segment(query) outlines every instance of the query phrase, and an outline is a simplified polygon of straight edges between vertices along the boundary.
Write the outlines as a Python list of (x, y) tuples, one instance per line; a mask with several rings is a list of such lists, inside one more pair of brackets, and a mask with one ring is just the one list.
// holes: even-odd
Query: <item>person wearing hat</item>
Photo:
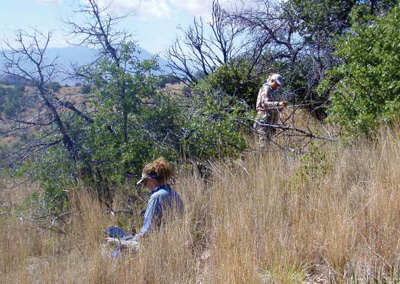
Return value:
[(161, 157), (153, 161), (145, 166), (142, 172), (142, 177), (136, 184), (142, 184), (150, 190), (150, 198), (148, 202), (144, 216), (144, 222), (141, 231), (133, 237), (135, 240), (147, 234), (151, 229), (160, 227), (165, 220), (167, 214), (170, 215), (183, 215), (184, 206), (181, 197), (176, 191), (172, 189), (168, 183), (172, 175), (172, 170), (170, 165), (165, 158)]
[(172, 189), (168, 183), (172, 175), (172, 170), (170, 165), (166, 159), (161, 157), (145, 165), (141, 178), (136, 184), (146, 186), (150, 191), (150, 197), (145, 210), (143, 226), (138, 234), (132, 235), (118, 227), (110, 227), (104, 231), (109, 235), (108, 241), (116, 243), (120, 245), (112, 254), (116, 256), (120, 254), (120, 249), (126, 247), (130, 247), (134, 249), (138, 249), (139, 239), (147, 234), (152, 230), (158, 228), (166, 221), (167, 217), (183, 216), (184, 206), (182, 200), (178, 193)]
[(265, 148), (265, 145), (270, 142), (273, 136), (276, 132), (276, 128), (269, 125), (275, 125), (278, 123), (279, 113), (281, 110), (287, 106), (287, 101), (280, 101), (277, 96), (277, 91), (284, 85), (284, 81), (281, 75), (277, 74), (272, 74), (260, 89), (258, 94), (256, 106), (257, 115), (255, 120), (254, 127), (259, 136), (259, 140), (260, 148)]

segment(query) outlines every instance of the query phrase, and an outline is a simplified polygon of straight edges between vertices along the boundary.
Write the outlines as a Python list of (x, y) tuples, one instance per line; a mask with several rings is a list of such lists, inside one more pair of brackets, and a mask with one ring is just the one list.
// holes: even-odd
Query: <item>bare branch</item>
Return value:
[(216, 68), (231, 61), (235, 57), (246, 47), (246, 44), (241, 44), (239, 40), (242, 30), (238, 29), (232, 22), (226, 20), (226, 13), (221, 7), (218, 0), (214, 0), (212, 7), (212, 19), (205, 23), (203, 17), (194, 18), (193, 23), (187, 30), (180, 29), (183, 34), (182, 38), (178, 38), (173, 45), (169, 47), (166, 56), (169, 61), (169, 66), (174, 74), (179, 78), (190, 83), (197, 84), (197, 80), (202, 77), (206, 76), (215, 71)]
[[(13, 119), (16, 124), (15, 130), (21, 130), (20, 124), (24, 124), (28, 126), (47, 127), (51, 125), (55, 125), (62, 136), (62, 140), (70, 155), (73, 160), (77, 160), (77, 151), (75, 143), (67, 131), (56, 104), (54, 100), (54, 95), (48, 89), (47, 84), (51, 82), (56, 70), (56, 58), (49, 61), (46, 57), (46, 52), (52, 36), (51, 32), (45, 34), (33, 28), (30, 33), (23, 30), (16, 31), (15, 47), (8, 42), (6, 44), (10, 50), (1, 52), (5, 61), (4, 67), (6, 73), (23, 79), (33, 85), (37, 88), (37, 93), (33, 95), (42, 102), (42, 106), (51, 117), (44, 123), (41, 118), (41, 112), (39, 111), (37, 116), (37, 120), (28, 120), (25, 118), (19, 118)], [(29, 151), (36, 149), (43, 149), (41, 148), (51, 146), (54, 144), (40, 143), (33, 146), (29, 144), (23, 151), (30, 155)]]

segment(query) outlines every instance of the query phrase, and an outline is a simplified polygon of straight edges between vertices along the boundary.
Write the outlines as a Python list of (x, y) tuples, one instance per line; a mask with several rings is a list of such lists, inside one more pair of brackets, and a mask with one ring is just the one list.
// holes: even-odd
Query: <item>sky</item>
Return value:
[[(98, 0), (99, 5), (109, 5), (109, 11), (117, 15), (125, 14), (129, 13), (129, 15), (120, 25), (131, 32), (140, 46), (151, 53), (163, 55), (167, 47), (173, 43), (177, 36), (181, 35), (177, 27), (187, 28), (193, 21), (193, 18), (199, 16), (208, 17), (211, 9), (212, 0)], [(28, 29), (32, 27), (44, 32), (53, 31), (53, 36), (49, 47), (64, 47), (68, 45), (66, 38), (66, 33), (61, 20), (64, 19), (75, 9), (76, 10), (79, 3), (85, 2), (87, 0), (0, 0), (2, 5), (0, 12), (0, 39), (12, 39), (14, 31), (18, 29)], [(220, 0), (221, 5), (230, 5), (241, 0)]]

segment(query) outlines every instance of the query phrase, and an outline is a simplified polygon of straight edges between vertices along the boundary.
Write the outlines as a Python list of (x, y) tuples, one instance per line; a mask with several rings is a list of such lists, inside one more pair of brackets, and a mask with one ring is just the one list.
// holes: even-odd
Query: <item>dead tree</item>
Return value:
[[(18, 153), (23, 160), (34, 153), (62, 143), (68, 153), (71, 160), (75, 162), (79, 159), (79, 150), (77, 145), (69, 132), (68, 126), (62, 116), (62, 112), (66, 110), (56, 95), (48, 86), (52, 81), (58, 71), (56, 62), (57, 58), (48, 58), (45, 54), (52, 36), (51, 32), (45, 34), (33, 28), (30, 33), (26, 31), (22, 30), (17, 31), (14, 44), (7, 42), (5, 43), (8, 49), (2, 51), (2, 56), (4, 60), (3, 73), (6, 75), (14, 76), (21, 79), (29, 84), (31, 90), (25, 98), (25, 100), (30, 100), (35, 106), (38, 111), (29, 113), (26, 108), (21, 109), (20, 113), (15, 115), (4, 125), (6, 133), (26, 132), (31, 128), (35, 128), (39, 130), (40, 135), (35, 139), (27, 141), (26, 145), (22, 147)], [(44, 129), (51, 129), (51, 131), (41, 132)], [(70, 109), (74, 105), (70, 103)]]
[(244, 55), (247, 45), (241, 41), (240, 35), (243, 31), (226, 19), (228, 18), (225, 10), (223, 10), (218, 0), (214, 0), (212, 6), (211, 20), (207, 21), (203, 17), (194, 18), (192, 25), (187, 29), (179, 28), (184, 35), (172, 44), (167, 51), (166, 56), (169, 62), (168, 66), (176, 77), (189, 84), (197, 84), (198, 80), (214, 72), (216, 68), (231, 61), (234, 58), (238, 59), (240, 55)]

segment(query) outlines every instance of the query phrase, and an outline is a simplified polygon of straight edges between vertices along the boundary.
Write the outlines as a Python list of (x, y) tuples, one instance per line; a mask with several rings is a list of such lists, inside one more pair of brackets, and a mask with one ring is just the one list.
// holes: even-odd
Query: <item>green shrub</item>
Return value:
[(92, 91), (90, 86), (89, 85), (85, 85), (81, 87), (81, 93), (84, 94), (90, 94), (91, 92)]
[(58, 92), (61, 88), (62, 87), (60, 83), (56, 82), (51, 82), (48, 84), (48, 88), (54, 92)]
[(259, 88), (262, 86), (263, 78), (254, 72), (250, 72), (250, 66), (245, 62), (233, 62), (221, 66), (216, 69), (215, 72), (209, 75), (200, 82), (195, 88), (199, 91), (210, 93), (216, 91), (222, 92), (230, 96), (236, 100), (245, 100), (248, 105), (255, 105)]
[(343, 60), (341, 64), (330, 72), (330, 77), (320, 86), (320, 90), (331, 88), (332, 82), (338, 81), (334, 86), (331, 93), (332, 106), (330, 110), (331, 118), (337, 123), (342, 126), (347, 133), (371, 137), (382, 123), (389, 124), (393, 123), (400, 116), (400, 74), (399, 70), (400, 62), (399, 48), (400, 44), (400, 6), (379, 17), (369, 17), (362, 20), (354, 21), (350, 32), (341, 38), (337, 45), (336, 55)]
[(10, 118), (16, 116), (21, 110), (25, 101), (23, 100), (24, 96), (24, 87), (22, 86), (18, 86), (16, 87), (12, 87), (6, 88), (0, 87), (0, 114), (4, 114), (5, 118)]

